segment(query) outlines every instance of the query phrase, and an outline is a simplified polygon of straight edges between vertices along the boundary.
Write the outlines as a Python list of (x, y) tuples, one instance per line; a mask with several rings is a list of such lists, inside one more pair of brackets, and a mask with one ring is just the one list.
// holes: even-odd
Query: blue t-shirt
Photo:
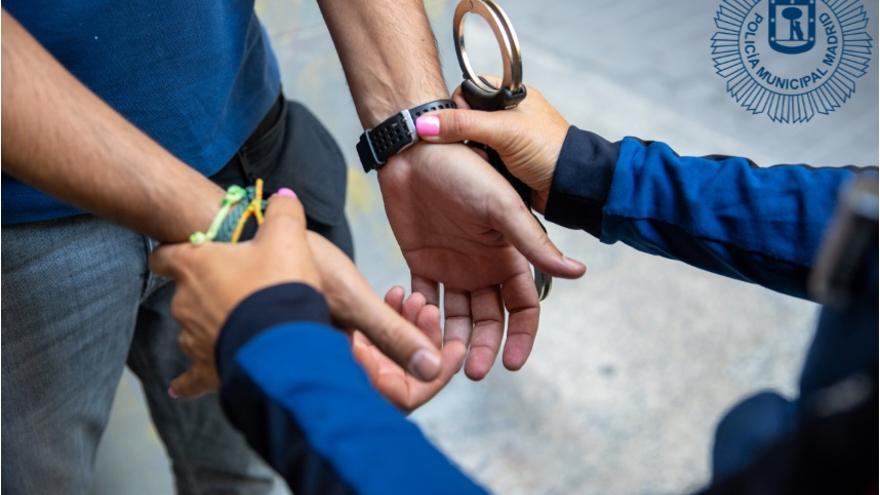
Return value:
[[(14, 17), (70, 72), (114, 109), (184, 162), (207, 176), (217, 172), (246, 140), (269, 110), (280, 92), (280, 75), (267, 35), (256, 17), (253, 0), (191, 1), (167, 0), (65, 0), (5, 0), (2, 7)], [(2, 224), (11, 224), (70, 216), (83, 213), (4, 174), (2, 178)]]

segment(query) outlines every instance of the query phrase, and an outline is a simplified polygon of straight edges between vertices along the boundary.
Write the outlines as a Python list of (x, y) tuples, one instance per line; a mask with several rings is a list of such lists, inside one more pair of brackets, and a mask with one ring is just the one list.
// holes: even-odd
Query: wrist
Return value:
[(312, 286), (297, 281), (269, 286), (251, 293), (238, 302), (230, 312), (218, 332), (215, 348), (215, 358), (221, 377), (224, 368), (228, 368), (232, 362), (237, 351), (256, 336), (277, 324), (303, 321), (330, 324), (329, 308), (323, 296)]
[[(255, 230), (254, 222), (262, 222), (262, 213), (265, 208), (265, 202), (263, 198), (263, 179), (257, 179), (254, 186), (243, 187), (236, 184), (229, 186), (219, 204), (218, 208), (209, 225), (205, 231), (196, 231), (191, 234), (189, 239), (191, 243), (196, 245), (211, 241), (228, 242), (235, 244), (244, 234), (246, 239), (254, 236)], [(246, 233), (244, 229), (248, 228), (252, 229)]]
[(513, 153), (509, 156), (502, 155), (512, 174), (527, 185), (531, 189), (530, 204), (538, 212), (543, 213), (550, 193), (568, 128), (565, 127), (546, 132), (537, 139), (530, 139), (530, 147)]
[(558, 149), (552, 159), (546, 162), (541, 168), (537, 170), (534, 176), (534, 181), (530, 186), (532, 189), (530, 200), (531, 206), (538, 212), (543, 214), (545, 209), (552, 185), (553, 179), (559, 155)]
[(417, 160), (427, 152), (426, 147), (431, 146), (424, 143), (417, 143), (389, 158), (385, 164), (381, 168), (376, 171), (379, 184), (381, 188), (385, 188), (398, 181), (394, 177), (399, 177), (401, 172), (408, 167), (410, 163)]
[[(148, 202), (139, 209), (138, 213), (142, 218), (137, 224), (136, 229), (162, 242), (185, 242), (193, 232), (200, 229), (207, 229), (211, 223), (225, 194), (224, 190), (182, 162), (176, 162), (173, 166), (162, 168), (165, 172), (151, 178), (156, 179), (147, 185)], [(145, 170), (150, 168), (153, 164), (142, 166)]]
[(367, 129), (361, 135), (356, 146), (357, 153), (365, 172), (381, 169), (389, 159), (407, 149), (420, 141), (415, 122), (422, 115), (440, 110), (456, 108), (456, 104), (450, 99), (439, 99), (401, 110), (379, 124), (375, 127)]
[(412, 108), (430, 101), (450, 98), (449, 92), (441, 79), (431, 78), (425, 81), (426, 85), (424, 88), (414, 88), (398, 92), (392, 88), (384, 94), (374, 94), (367, 98), (361, 103), (357, 105), (359, 118), (364, 129), (373, 128), (395, 114), (407, 109)]
[(377, 176), (380, 184), (387, 184), (390, 177), (397, 175), (402, 168), (409, 167), (411, 163), (424, 163), (432, 155), (442, 148), (454, 146), (465, 146), (458, 143), (444, 144), (429, 143), (421, 141), (416, 143), (399, 153), (389, 158), (385, 165), (377, 171)]

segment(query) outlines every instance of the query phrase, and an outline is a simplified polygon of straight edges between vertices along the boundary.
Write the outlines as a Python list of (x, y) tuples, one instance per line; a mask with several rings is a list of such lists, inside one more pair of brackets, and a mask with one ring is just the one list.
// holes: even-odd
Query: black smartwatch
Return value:
[(420, 115), (439, 110), (456, 108), (456, 104), (452, 100), (443, 99), (433, 101), (410, 109), (399, 112), (372, 129), (367, 129), (360, 137), (357, 147), (357, 151), (365, 172), (381, 168), (390, 157), (419, 141), (415, 126), (415, 121)]

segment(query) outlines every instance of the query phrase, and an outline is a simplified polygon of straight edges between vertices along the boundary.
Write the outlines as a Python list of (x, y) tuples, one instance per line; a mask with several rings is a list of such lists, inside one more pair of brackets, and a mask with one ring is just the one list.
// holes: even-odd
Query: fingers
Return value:
[(425, 381), (433, 380), (441, 372), (441, 363), (440, 354), (430, 337), (415, 327), (414, 323), (420, 310), (425, 306), (425, 297), (419, 294), (404, 301), (403, 288), (393, 287), (386, 295), (384, 305), (377, 298), (376, 304), (362, 299), (376, 297), (371, 292), (367, 295), (361, 294), (356, 301), (348, 301), (355, 307), (355, 313), (360, 315), (354, 323), (382, 352), (414, 376)]
[(410, 396), (405, 405), (398, 404), (407, 412), (410, 412), (421, 406), (439, 393), (451, 380), (461, 367), (464, 361), (466, 353), (466, 348), (465, 344), (459, 341), (455, 341), (445, 345), (442, 351), (442, 370), (438, 377), (433, 381), (429, 383), (415, 382), (410, 389)]
[(436, 305), (425, 304), (419, 311), (416, 316), (414, 323), (432, 342), (439, 349), (442, 345), (442, 331), (440, 325), (440, 314), (439, 309)]
[[(409, 297), (420, 294), (424, 297), (426, 304), (434, 307), (439, 308), (439, 290), (437, 282), (417, 275), (412, 275), (412, 290), (413, 294)], [(418, 326), (430, 338), (437, 348), (441, 347), (442, 332), (439, 327), (439, 321), (436, 329), (432, 328), (426, 331), (425, 327)], [(409, 320), (415, 322), (414, 320)]]
[(524, 365), (531, 351), (539, 325), (540, 305), (534, 285), (534, 281), (530, 273), (524, 271), (502, 285), (501, 295), (509, 314), (507, 333), (502, 362), (508, 370), (518, 370)]
[(474, 326), (465, 369), (466, 376), (474, 380), (480, 380), (489, 372), (496, 357), (502, 340), (504, 327), (504, 312), (498, 286), (488, 287), (471, 293), (471, 311), (473, 316)]
[(531, 212), (521, 200), (511, 190), (511, 194), (489, 209), (499, 231), (534, 265), (541, 270), (553, 276), (572, 279), (581, 277), (586, 272), (586, 266), (580, 262), (564, 256), (552, 242)]
[(174, 379), (171, 384), (168, 391), (169, 395), (175, 398), (181, 398), (194, 399), (208, 392), (218, 389), (219, 381), (216, 374), (203, 367), (195, 366), (188, 371)]
[(459, 341), (467, 345), (470, 339), (473, 326), (471, 317), (470, 294), (466, 291), (458, 290), (447, 287), (444, 287), (444, 300), (445, 326), (443, 336), (444, 345), (454, 341)]
[(395, 314), (380, 328), (374, 328), (370, 331), (362, 329), (370, 339), (383, 353), (406, 369), (414, 376), (424, 381), (434, 380), (440, 371), (441, 364), (438, 350), (427, 336), (420, 331), (412, 324), (403, 319), (400, 315)]
[(461, 92), (461, 88), (459, 85), (455, 90), (452, 96), (453, 101), (454, 101), (459, 109), (470, 109), (469, 105), (464, 98)]
[(404, 302), (401, 314), (408, 322), (415, 323), (418, 314), (425, 305), (426, 303), (425, 298), (422, 294), (415, 292), (410, 295)]
[(378, 362), (373, 357), (372, 351), (373, 347), (366, 337), (360, 331), (354, 330), (351, 337), (353, 358), (362, 366), (369, 377), (374, 377), (377, 373)]
[(181, 258), (184, 251), (193, 247), (188, 244), (175, 244), (171, 245), (163, 245), (156, 249), (149, 257), (149, 270), (158, 275), (176, 280), (180, 278), (182, 265)]
[(419, 330), (400, 316), (403, 300), (403, 289), (399, 287), (392, 288), (386, 296), (386, 305), (374, 292), (364, 277), (344, 254), (320, 236), (309, 236), (317, 258), (325, 294), (333, 316), (341, 325), (358, 329), (386, 355), (403, 368), (409, 370), (421, 380), (433, 380), (440, 371), (440, 353), (436, 346)]
[(425, 297), (427, 304), (432, 304), (439, 307), (439, 291), (437, 282), (428, 278), (413, 274), (411, 277), (411, 289), (413, 293), (420, 293)]
[[(385, 302), (408, 322), (416, 326), (435, 348), (434, 350), (439, 349), (441, 344), (441, 330), (439, 324), (439, 311), (437, 307), (426, 303), (425, 297), (420, 293), (416, 292), (404, 299), (404, 289), (396, 285), (386, 293)], [(415, 364), (410, 363), (410, 372), (414, 374), (412, 369)]]
[(403, 303), (405, 295), (405, 291), (402, 287), (398, 286), (393, 286), (386, 294), (384, 300), (394, 311), (398, 313), (402, 313), (403, 309)]
[(469, 140), (486, 144), (504, 154), (517, 131), (512, 126), (509, 117), (502, 112), (485, 112), (473, 110), (443, 110), (419, 117), (416, 121), (416, 127), (419, 137), (426, 141), (436, 143), (451, 143)]
[(257, 242), (267, 239), (294, 239), (305, 235), (306, 223), (303, 207), (291, 189), (282, 188), (269, 199), (269, 203), (265, 215), (265, 219), (254, 238)]
[[(355, 359), (363, 366), (374, 386), (387, 398), (398, 407), (406, 412), (410, 412), (435, 396), (452, 378), (462, 366), (466, 352), (466, 345), (457, 340), (443, 347), (440, 357), (441, 367), (439, 374), (432, 381), (419, 381), (406, 374), (376, 347), (371, 345), (367, 337), (355, 330), (352, 340), (352, 348)], [(422, 294), (414, 293), (405, 299), (402, 288), (396, 286), (386, 293), (385, 301), (390, 306), (401, 312), (402, 316), (411, 321), (428, 336), (434, 335), (439, 344), (439, 310), (436, 306), (427, 304)]]

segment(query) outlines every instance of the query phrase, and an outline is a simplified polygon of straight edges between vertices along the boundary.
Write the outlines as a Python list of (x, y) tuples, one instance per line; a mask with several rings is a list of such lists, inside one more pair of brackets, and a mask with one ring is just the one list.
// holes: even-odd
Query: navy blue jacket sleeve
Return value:
[(833, 213), (841, 186), (859, 171), (853, 168), (816, 168), (805, 165), (780, 165), (763, 168), (744, 158), (720, 156), (680, 157), (667, 144), (628, 138), (613, 144), (594, 134), (571, 127), (560, 154), (545, 212), (547, 220), (572, 228), (583, 229), (609, 244), (621, 241), (641, 251), (683, 261), (694, 266), (719, 274), (754, 283), (797, 297), (807, 298), (806, 280), (826, 227)]
[(234, 426), (243, 433), (252, 447), (286, 479), (293, 492), (299, 495), (349, 493), (372, 494), (424, 493), (463, 494), (485, 493), (429, 443), (420, 430), (375, 391), (362, 370), (354, 360), (346, 336), (329, 327), (328, 309), (322, 296), (304, 284), (284, 284), (259, 291), (245, 300), (233, 311), (221, 332), (216, 351), (217, 366), (221, 379), (220, 399), (223, 409)]

